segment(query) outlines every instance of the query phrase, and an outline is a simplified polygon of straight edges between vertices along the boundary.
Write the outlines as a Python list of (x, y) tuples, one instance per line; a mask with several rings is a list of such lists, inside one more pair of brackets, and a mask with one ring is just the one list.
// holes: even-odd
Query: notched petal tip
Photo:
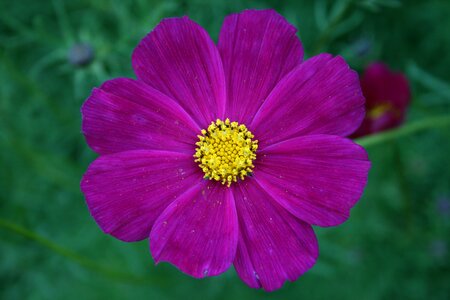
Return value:
[(309, 135), (284, 141), (269, 147), (262, 151), (266, 158), (257, 164), (258, 172), (255, 176), (256, 180), (264, 187), (267, 192), (285, 208), (298, 218), (310, 224), (323, 227), (336, 226), (346, 221), (350, 215), (350, 211), (361, 198), (368, 181), (368, 174), (371, 165), (367, 153), (363, 147), (346, 138), (327, 135)]
[(294, 68), (303, 61), (303, 49), (300, 39), (296, 36), (297, 29), (274, 10), (258, 10), (250, 9), (227, 16), (224, 21), (219, 36), (218, 46), (223, 63), (227, 85), (227, 96), (226, 111), (229, 118), (249, 125), (256, 112), (279, 81)]
[(246, 185), (241, 185), (234, 190), (241, 229), (237, 252), (234, 264), (236, 271), (241, 279), (252, 288), (262, 288), (267, 291), (273, 291), (281, 288), (286, 281), (294, 281), (314, 265), (318, 256), (318, 243), (313, 230), (310, 225), (296, 218), (276, 202), (256, 181), (252, 180)]
[(234, 204), (234, 200), (228, 189), (224, 188), (219, 183), (202, 182), (188, 190), (184, 195), (176, 200), (159, 216), (150, 234), (150, 251), (156, 262), (166, 261), (173, 265), (183, 272), (195, 278), (202, 278), (206, 276), (214, 276), (226, 272), (235, 257), (238, 233), (236, 210)]
[(132, 56), (132, 66), (138, 79), (175, 100), (202, 127), (207, 124), (216, 116), (222, 116), (226, 99), (225, 82), (222, 63), (216, 46), (207, 33), (199, 24), (184, 16), (185, 17), (163, 19), (153, 30), (142, 39), (134, 50)]
[[(190, 155), (173, 152), (160, 151), (135, 150), (100, 156), (89, 167), (80, 184), (80, 188), (85, 197), (88, 208), (92, 216), (102, 231), (123, 241), (130, 242), (147, 239), (154, 222), (166, 207), (187, 189), (196, 183), (200, 179), (197, 168), (192, 163)], [(179, 167), (186, 171), (182, 176), (178, 171)]]
[[(282, 79), (272, 91), (253, 119), (251, 126), (256, 128), (255, 133), (261, 141), (261, 149), (267, 146), (286, 139), (307, 134), (326, 134), (342, 136), (347, 136), (358, 128), (364, 117), (364, 105), (365, 101), (361, 91), (358, 75), (352, 70), (341, 56), (334, 57), (329, 54), (320, 54), (303, 62)], [(283, 131), (276, 135), (271, 134), (274, 128), (283, 128)]]
[(108, 154), (131, 150), (146, 149), (156, 149), (189, 153), (193, 150), (191, 144), (195, 141), (195, 137), (200, 129), (198, 125), (184, 109), (172, 99), (141, 81), (125, 78), (117, 78), (105, 82), (98, 88), (94, 88), (91, 94), (81, 107), (82, 120), (81, 129), (89, 146), (96, 152), (100, 154)]

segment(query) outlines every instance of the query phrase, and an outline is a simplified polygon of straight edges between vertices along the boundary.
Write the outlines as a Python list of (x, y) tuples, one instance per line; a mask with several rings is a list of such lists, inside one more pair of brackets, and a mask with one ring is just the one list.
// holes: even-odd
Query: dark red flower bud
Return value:
[(376, 62), (367, 67), (361, 79), (361, 83), (362, 91), (366, 99), (366, 116), (359, 129), (354, 133), (353, 137), (358, 137), (390, 129), (398, 126), (403, 122), (408, 105), (410, 101), (410, 90), (407, 78), (401, 73), (397, 73), (390, 70), (385, 64)]

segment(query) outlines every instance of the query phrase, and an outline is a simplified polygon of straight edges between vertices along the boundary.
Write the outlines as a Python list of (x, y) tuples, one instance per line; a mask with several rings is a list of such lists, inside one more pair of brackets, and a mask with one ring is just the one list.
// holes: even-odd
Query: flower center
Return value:
[(228, 118), (224, 121), (218, 119), (210, 124), (208, 128), (201, 130), (202, 135), (198, 135), (199, 141), (196, 143), (197, 147), (194, 156), (200, 167), (205, 174), (204, 178), (219, 181), (223, 184), (227, 184), (228, 187), (239, 178), (242, 180), (251, 173), (254, 167), (253, 162), (256, 157), (256, 151), (258, 147), (258, 141), (253, 139), (254, 135), (249, 131), (245, 125), (240, 125), (236, 122), (231, 122)]
[(368, 109), (367, 115), (370, 119), (374, 120), (382, 116), (386, 113), (390, 112), (395, 114), (399, 114), (396, 109), (392, 106), (392, 104), (388, 102), (384, 102), (375, 106), (369, 110)]

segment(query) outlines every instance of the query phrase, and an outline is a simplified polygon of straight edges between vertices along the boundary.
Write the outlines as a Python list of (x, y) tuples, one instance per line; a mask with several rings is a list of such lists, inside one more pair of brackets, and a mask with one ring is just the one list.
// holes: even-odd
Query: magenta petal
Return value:
[(268, 291), (272, 291), (281, 287), (286, 280), (293, 281), (313, 266), (318, 256), (318, 244), (311, 226), (297, 219), (283, 208), (262, 189), (255, 181), (250, 179), (236, 186), (233, 190), (239, 218), (240, 233), (234, 266), (241, 279), (251, 287), (256, 288), (261, 287)]
[(93, 217), (104, 232), (124, 241), (135, 241), (147, 238), (154, 222), (168, 205), (189, 188), (201, 182), (202, 174), (192, 160), (192, 155), (183, 154), (174, 152), (135, 150), (102, 156), (93, 162), (84, 176), (81, 183), (81, 188), (86, 198), (86, 202)]
[(95, 151), (101, 154), (107, 154), (130, 150), (145, 149), (159, 149), (190, 153), (194, 152), (196, 136), (200, 130), (198, 126), (176, 102), (154, 89), (141, 82), (130, 79), (121, 78), (105, 82), (99, 89), (95, 89), (82, 107), (82, 130), (90, 147)]
[(195, 186), (180, 197), (169, 206), (157, 220), (150, 236), (150, 244), (151, 252), (156, 262), (167, 261), (178, 267), (182, 271), (194, 277), (198, 278), (217, 275), (227, 270), (231, 264), (235, 256), (238, 234), (238, 227), (235, 204), (230, 189), (215, 182), (204, 181), (203, 184)]
[(341, 56), (333, 57), (327, 54), (322, 54), (307, 60), (286, 76), (273, 90), (255, 117), (250, 127), (253, 132), (260, 142), (261, 147), (294, 137), (309, 134), (327, 134), (347, 136), (357, 129), (364, 117), (364, 98), (361, 92), (357, 73), (350, 69)]
[(256, 164), (254, 178), (265, 188), (268, 193), (290, 212), (300, 219), (312, 225), (327, 226), (337, 225), (345, 221), (349, 216), (350, 210), (360, 198), (366, 185), (370, 163), (364, 149), (350, 140), (336, 136), (318, 135), (312, 135), (295, 138), (273, 145), (258, 153), (259, 159)]
[(224, 72), (221, 59), (217, 48), (204, 29), (186, 17), (165, 19), (151, 32), (143, 39), (134, 51), (132, 58), (133, 68), (138, 78), (176, 100), (197, 122), (203, 128), (217, 118), (223, 118), (226, 97)]
[(301, 62), (303, 58), (303, 51), (301, 43), (296, 34), (296, 29), (281, 16), (273, 10), (246, 10), (240, 13), (231, 15), (226, 18), (221, 30), (218, 45), (222, 58), (226, 75), (228, 99), (227, 103), (226, 116), (232, 120), (247, 124), (251, 122), (253, 116), (279, 80)]

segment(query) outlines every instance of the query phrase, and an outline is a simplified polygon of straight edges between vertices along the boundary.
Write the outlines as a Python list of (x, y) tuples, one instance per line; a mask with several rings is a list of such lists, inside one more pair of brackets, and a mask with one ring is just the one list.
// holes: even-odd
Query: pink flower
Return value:
[(403, 74), (392, 72), (385, 64), (377, 62), (372, 64), (367, 67), (361, 79), (361, 85), (363, 93), (366, 99), (366, 104), (367, 114), (359, 129), (355, 132), (354, 137), (362, 136), (394, 128), (402, 124), (410, 101), (410, 90), (407, 78)]
[(247, 10), (225, 18), (217, 47), (200, 26), (186, 17), (165, 19), (143, 39), (133, 53), (132, 62), (138, 80), (121, 78), (108, 81), (94, 91), (82, 107), (83, 122), (82, 129), (89, 146), (101, 156), (90, 165), (81, 183), (90, 212), (103, 231), (121, 240), (131, 242), (149, 238), (151, 253), (156, 262), (168, 261), (187, 274), (197, 278), (221, 274), (233, 264), (240, 278), (251, 287), (270, 291), (280, 288), (286, 280), (295, 280), (315, 264), (318, 254), (318, 244), (311, 225), (332, 226), (342, 223), (349, 217), (350, 210), (360, 198), (366, 184), (370, 163), (364, 149), (345, 138), (359, 126), (364, 116), (364, 102), (357, 74), (351, 70), (342, 58), (324, 53), (302, 62), (303, 50), (294, 27), (273, 10)]

